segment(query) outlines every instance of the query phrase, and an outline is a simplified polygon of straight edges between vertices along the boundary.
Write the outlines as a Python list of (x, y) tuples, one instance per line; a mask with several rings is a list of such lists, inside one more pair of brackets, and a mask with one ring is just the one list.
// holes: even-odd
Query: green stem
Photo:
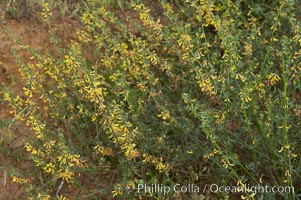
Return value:
[[(282, 60), (281, 64), (283, 81), (283, 122), (282, 126), (283, 128), (283, 145), (284, 147), (282, 153), (283, 151), (283, 158), (286, 158), (287, 160), (288, 166), (285, 166), (284, 167), (285, 176), (287, 176), (286, 181), (288, 181), (287, 185), (288, 184), (291, 187), (293, 187), (291, 175), (292, 175), (292, 170), (291, 159), (289, 153), (290, 149), (289, 144), (288, 133), (288, 129), (289, 129), (287, 120), (288, 116), (287, 114), (288, 106), (287, 86), (287, 79), (286, 74), (287, 74), (285, 65), (284, 60), (284, 56), (282, 53)], [(289, 199), (294, 199), (294, 197), (293, 193), (290, 193), (289, 195)], [(287, 175), (287, 170), (290, 173), (288, 174)]]

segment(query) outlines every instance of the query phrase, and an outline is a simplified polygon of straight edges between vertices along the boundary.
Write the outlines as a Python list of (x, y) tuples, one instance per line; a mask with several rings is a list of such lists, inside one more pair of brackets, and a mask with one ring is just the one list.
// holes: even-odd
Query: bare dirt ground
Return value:
[[(22, 89), (23, 85), (23, 81), (19, 72), (16, 59), (12, 52), (14, 50), (25, 62), (29, 61), (30, 54), (22, 52), (22, 45), (27, 45), (38, 51), (43, 52), (46, 44), (51, 45), (49, 38), (51, 37), (50, 30), (55, 32), (65, 44), (61, 45), (66, 45), (70, 39), (74, 38), (74, 33), (73, 29), (77, 25), (75, 21), (65, 20), (58, 21), (51, 27), (43, 27), (37, 20), (31, 19), (17, 20), (12, 19), (2, 22), (0, 20), (0, 85), (11, 88), (14, 92), (14, 93), (22, 97), (23, 93)], [(31, 167), (30, 163), (26, 157), (22, 156), (24, 151), (23, 144), (24, 137), (28, 137), (28, 129), (24, 123), (18, 122), (14, 122), (10, 128), (8, 128), (9, 124), (12, 122), (13, 116), (10, 112), (10, 106), (5, 102), (0, 102), (0, 144), (1, 148), (0, 155), (0, 200), (27, 199), (24, 195), (24, 188), (18, 184), (12, 182), (9, 173), (12, 167), (21, 171), (25, 174)], [(15, 155), (20, 156), (20, 160), (12, 159)]]

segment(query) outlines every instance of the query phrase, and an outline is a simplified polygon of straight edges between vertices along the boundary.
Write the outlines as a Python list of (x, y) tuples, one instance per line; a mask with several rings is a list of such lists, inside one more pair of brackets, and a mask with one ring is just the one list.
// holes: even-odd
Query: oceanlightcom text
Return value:
[(180, 185), (182, 184), (176, 184), (172, 186), (169, 186), (161, 184), (138, 184), (136, 189), (138, 194), (139, 193), (146, 193), (161, 194), (166, 195), (170, 193), (205, 193), (209, 191), (211, 193), (251, 193), (255, 194), (260, 193), (294, 193), (294, 187), (286, 186), (273, 186), (252, 185), (247, 184), (236, 186), (237, 185), (229, 186), (220, 186), (217, 184), (207, 184), (202, 187), (199, 186), (194, 184)]

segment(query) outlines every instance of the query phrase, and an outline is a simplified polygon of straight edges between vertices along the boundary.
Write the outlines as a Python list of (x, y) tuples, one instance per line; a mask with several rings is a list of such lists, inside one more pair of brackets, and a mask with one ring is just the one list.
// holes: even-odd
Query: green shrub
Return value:
[[(34, 135), (24, 144), (36, 167), (33, 178), (28, 183), (31, 196), (57, 197), (60, 193), (67, 196), (68, 191), (60, 188), (64, 183), (92, 198), (101, 198), (104, 193), (112, 198), (131, 199), (138, 197), (145, 199), (180, 198), (233, 198), (237, 195), (242, 198), (294, 199), (300, 191), (297, 187), (300, 176), (300, 136), (299, 132), (301, 107), (300, 102), (301, 71), (300, 62), (300, 26), (296, 11), (297, 2), (292, 0), (266, 1), (239, 1), (188, 0), (169, 3), (165, 1), (150, 3), (133, 0), (126, 16), (97, 5), (97, 1), (88, 1), (82, 16), (83, 27), (77, 30), (78, 40), (71, 43), (69, 48), (61, 49), (61, 56), (34, 54), (33, 58), (36, 64), (21, 65), (20, 69), (27, 84), (24, 88), (25, 99), (6, 94), (6, 100), (10, 101), (17, 118), (26, 122)], [(162, 184), (168, 186), (193, 184), (203, 188), (207, 184), (242, 186), (250, 185), (295, 186), (295, 193), (255, 193), (251, 191), (242, 194), (222, 193), (217, 194), (203, 193), (168, 193), (164, 198), (162, 193), (138, 193), (137, 184)], [(43, 185), (38, 178), (38, 174), (42, 174)], [(87, 184), (85, 178), (91, 181)]]

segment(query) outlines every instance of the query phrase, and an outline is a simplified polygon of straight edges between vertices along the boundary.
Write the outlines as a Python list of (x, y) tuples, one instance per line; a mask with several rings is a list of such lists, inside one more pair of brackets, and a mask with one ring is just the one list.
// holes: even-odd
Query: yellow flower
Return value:
[(52, 149), (52, 147), (55, 143), (55, 141), (49, 141), (45, 143), (42, 145), (46, 148), (46, 152), (50, 152)]
[(14, 175), (10, 178), (12, 178), (12, 182), (17, 183), (24, 184), (25, 183), (29, 183), (30, 181), (30, 179), (28, 178), (21, 178)]
[(166, 120), (170, 118), (170, 114), (168, 110), (165, 109), (157, 116), (160, 117), (164, 120)]
[(4, 99), (5, 101), (9, 101), (10, 99), (10, 94), (6, 92), (4, 94)]
[(225, 157), (221, 159), (221, 161), (222, 165), (226, 168), (230, 168), (230, 167), (234, 166), (234, 164), (230, 162), (231, 161), (227, 158)]
[(194, 153), (193, 150), (190, 150), (186, 152), (189, 154), (193, 154)]
[(166, 165), (162, 162), (162, 156), (160, 159), (160, 163), (159, 161), (156, 165), (156, 169), (160, 171), (158, 172), (162, 172), (166, 170), (167, 169)]
[(54, 172), (55, 167), (51, 162), (47, 164), (43, 169), (46, 173), (50, 173), (53, 174)]
[(114, 190), (113, 192), (112, 190), (113, 197), (115, 197), (123, 194), (124, 193), (120, 190)]
[(117, 188), (112, 191), (113, 197), (118, 196), (123, 194), (122, 187), (120, 184), (116, 184), (115, 188), (116, 187)]
[(235, 78), (235, 79), (239, 79), (243, 82), (247, 81), (246, 80), (246, 77), (240, 74), (237, 74)]
[(244, 47), (244, 52), (241, 54), (247, 55), (251, 55), (253, 52), (252, 48), (252, 44), (246, 43)]
[(271, 73), (266, 76), (266, 77), (268, 80), (268, 84), (272, 86), (273, 86), (280, 80), (282, 79), (278, 76), (278, 75), (274, 73)]
[(213, 150), (213, 151), (209, 153), (204, 155), (203, 157), (205, 162), (206, 162), (211, 158), (218, 154), (220, 152), (216, 149)]
[(63, 172), (59, 172), (59, 177), (68, 182), (71, 180), (74, 175), (74, 172), (68, 170), (70, 169), (66, 168)]
[(25, 147), (27, 151), (32, 151), (33, 148), (32, 145), (30, 145), (27, 141), (24, 146)]
[(24, 95), (30, 98), (32, 98), (33, 94), (32, 95), (32, 91), (25, 87), (23, 87), (24, 93)]
[(44, 21), (48, 21), (49, 17), (53, 16), (52, 15), (52, 13), (49, 7), (49, 5), (46, 1), (44, 4), (43, 2), (43, 6), (41, 14), (43, 18)]
[(94, 16), (92, 14), (88, 13), (84, 13), (82, 17), (82, 21), (87, 25), (92, 25), (94, 20)]
[(247, 103), (251, 101), (253, 99), (248, 96), (245, 96), (243, 99), (243, 101)]
[(63, 196), (64, 195), (59, 195), (57, 198), (57, 200), (68, 200), (67, 197)]
[(96, 154), (100, 154), (99, 153), (103, 155), (103, 156), (107, 156), (114, 155), (114, 153), (111, 147), (110, 147), (106, 149), (103, 147), (99, 145), (98, 145), (94, 147), (94, 149), (96, 152)]
[(49, 200), (51, 196), (49, 195), (43, 195), (39, 193), (38, 194), (38, 200)]
[(250, 195), (245, 195), (247, 196), (241, 195), (241, 199), (251, 199), (257, 194), (252, 192)]
[(252, 99), (246, 92), (240, 92), (238, 95), (240, 96), (242, 101), (246, 103), (247, 103), (253, 100)]
[(199, 87), (200, 87), (202, 92), (206, 92), (209, 96), (215, 96), (217, 93), (214, 88), (213, 84), (212, 84), (210, 79), (203, 79), (198, 81)]

